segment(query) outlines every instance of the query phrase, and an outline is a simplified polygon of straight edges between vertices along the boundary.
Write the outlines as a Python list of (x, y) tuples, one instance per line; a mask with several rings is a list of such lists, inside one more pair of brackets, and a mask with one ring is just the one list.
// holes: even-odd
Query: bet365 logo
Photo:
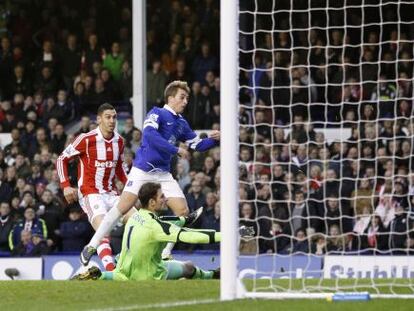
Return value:
[(112, 168), (116, 166), (116, 162), (118, 161), (103, 161), (95, 160), (95, 167), (102, 168)]

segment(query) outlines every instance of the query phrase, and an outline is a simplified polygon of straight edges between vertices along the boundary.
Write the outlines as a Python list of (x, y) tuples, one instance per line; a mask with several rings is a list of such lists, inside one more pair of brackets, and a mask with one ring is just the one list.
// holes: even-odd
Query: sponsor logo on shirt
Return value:
[(112, 168), (116, 166), (117, 161), (105, 161), (95, 160), (95, 167), (100, 168)]

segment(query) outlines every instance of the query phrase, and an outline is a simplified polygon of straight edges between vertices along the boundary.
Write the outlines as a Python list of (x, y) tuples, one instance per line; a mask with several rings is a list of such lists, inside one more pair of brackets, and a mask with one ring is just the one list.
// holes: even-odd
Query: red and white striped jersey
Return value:
[(57, 170), (62, 188), (71, 186), (68, 178), (67, 167), (69, 160), (77, 156), (80, 160), (78, 167), (78, 187), (83, 196), (94, 193), (112, 192), (115, 175), (125, 184), (127, 180), (127, 167), (124, 161), (124, 140), (116, 131), (110, 140), (104, 139), (99, 127), (89, 132), (79, 135), (72, 144), (68, 145), (57, 160)]

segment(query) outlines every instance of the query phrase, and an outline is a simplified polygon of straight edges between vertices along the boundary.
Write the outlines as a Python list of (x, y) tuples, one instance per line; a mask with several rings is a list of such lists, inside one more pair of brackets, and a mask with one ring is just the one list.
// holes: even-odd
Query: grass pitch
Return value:
[[(40, 310), (44, 311), (61, 310), (93, 310), (97, 311), (136, 310), (153, 310), (164, 309), (173, 310), (211, 310), (298, 310), (302, 311), (345, 310), (362, 310), (366, 311), (375, 310), (413, 310), (414, 300), (382, 299), (376, 299), (366, 302), (340, 302), (332, 303), (322, 300), (256, 300), (250, 299), (227, 302), (219, 302), (219, 282), (214, 280), (209, 281), (193, 280), (177, 281), (116, 282), (106, 281), (90, 281), (86, 282), (74, 281), (0, 281), (0, 310)], [(286, 281), (274, 281), (282, 285), (294, 285), (294, 282), (290, 282)], [(295, 282), (300, 286), (302, 281)], [(348, 281), (349, 285), (354, 284)]]

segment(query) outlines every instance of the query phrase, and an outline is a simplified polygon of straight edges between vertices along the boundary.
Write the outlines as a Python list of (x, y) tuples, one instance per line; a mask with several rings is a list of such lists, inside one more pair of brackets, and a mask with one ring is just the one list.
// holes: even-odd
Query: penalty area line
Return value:
[(117, 311), (138, 310), (147, 309), (162, 308), (166, 308), (182, 306), (186, 306), (200, 304), (205, 304), (217, 302), (220, 300), (218, 299), (205, 299), (203, 300), (195, 300), (181, 301), (165, 303), (148, 304), (144, 305), (138, 304), (130, 305), (115, 307), (104, 308), (94, 309), (89, 309), (86, 311)]

